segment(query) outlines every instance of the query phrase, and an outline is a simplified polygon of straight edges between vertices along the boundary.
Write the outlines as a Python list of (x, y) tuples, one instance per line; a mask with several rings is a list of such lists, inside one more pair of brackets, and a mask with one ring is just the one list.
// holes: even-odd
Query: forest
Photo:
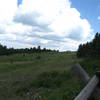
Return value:
[(42, 50), (41, 46), (29, 48), (22, 48), (18, 49), (12, 48), (7, 48), (7, 46), (2, 46), (4, 45), (0, 44), (0, 55), (8, 55), (17, 54), (30, 53), (34, 53), (47, 52), (59, 52), (58, 50), (54, 50), (43, 48)]
[(100, 33), (96, 33), (96, 34), (93, 40), (84, 44), (80, 44), (77, 52), (77, 57), (84, 58), (82, 57), (87, 57), (100, 58)]

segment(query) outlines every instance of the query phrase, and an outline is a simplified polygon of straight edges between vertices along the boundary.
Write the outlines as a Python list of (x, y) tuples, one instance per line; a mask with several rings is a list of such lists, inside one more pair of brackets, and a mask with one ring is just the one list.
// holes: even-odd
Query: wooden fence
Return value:
[(100, 100), (100, 87), (99, 89), (100, 84), (99, 79), (100, 81), (100, 71), (96, 72), (97, 73), (93, 76), (92, 80), (91, 78), (90, 80), (88, 75), (84, 70), (79, 64), (75, 64), (72, 68), (73, 71), (77, 73), (75, 74), (77, 74), (82, 77), (80, 78), (83, 78), (83, 81), (86, 85), (76, 98), (73, 100)]

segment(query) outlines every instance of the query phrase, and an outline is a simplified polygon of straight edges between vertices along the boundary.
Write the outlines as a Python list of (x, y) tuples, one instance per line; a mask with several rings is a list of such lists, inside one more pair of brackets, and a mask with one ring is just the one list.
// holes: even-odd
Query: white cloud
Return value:
[(9, 23), (12, 19), (14, 15), (17, 8), (17, 4), (16, 6), (17, 0), (0, 0), (0, 23)]
[(36, 46), (34, 45), (33, 45), (25, 43), (21, 43), (16, 41), (12, 42), (13, 41), (8, 41), (4, 40), (6, 41), (1, 41), (0, 42), (2, 42), (3, 45), (7, 45), (8, 48), (13, 48), (11, 47), (18, 48), (30, 48)]
[[(80, 43), (84, 41), (89, 37), (91, 32), (92, 32), (91, 26), (88, 21), (87, 19), (82, 19), (81, 16), (80, 12), (75, 8), (71, 8), (71, 2), (68, 0), (23, 0), (23, 4), (18, 7), (20, 8), (17, 8), (17, 0), (0, 0), (0, 22), (1, 22), (0, 26), (2, 27), (0, 30), (0, 38), (2, 41), (9, 40), (13, 40), (14, 43), (11, 44), (14, 44), (16, 40), (18, 42), (26, 45), (27, 47), (27, 44), (32, 45), (39, 45), (50, 48), (56, 48), (62, 50), (67, 50), (71, 49), (72, 50), (76, 50), (79, 44)], [(8, 42), (10, 43), (6, 45), (10, 45), (11, 42)]]

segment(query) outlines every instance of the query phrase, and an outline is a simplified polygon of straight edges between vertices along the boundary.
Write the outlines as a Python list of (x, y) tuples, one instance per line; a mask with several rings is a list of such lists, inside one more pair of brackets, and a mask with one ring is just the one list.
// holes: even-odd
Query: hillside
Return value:
[(19, 54), (8, 56), (0, 56), (0, 99), (3, 100), (73, 100), (75, 96), (79, 93), (82, 87), (82, 84), (80, 80), (72, 74), (70, 68), (71, 68), (71, 64), (77, 61), (77, 59), (75, 55), (75, 53), (56, 53), (50, 52), (52, 53), (47, 52), (49, 53), (43, 53), (25, 54), (19, 55)]

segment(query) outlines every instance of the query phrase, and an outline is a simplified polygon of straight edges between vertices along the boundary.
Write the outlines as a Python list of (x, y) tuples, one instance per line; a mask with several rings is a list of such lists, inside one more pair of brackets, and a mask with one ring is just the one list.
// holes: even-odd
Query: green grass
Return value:
[(86, 70), (88, 74), (92, 77), (94, 74), (95, 76), (96, 71), (100, 71), (100, 59), (90, 58), (85, 58), (80, 61), (81, 66), (85, 69), (85, 72)]
[(73, 100), (75, 97), (80, 91), (82, 87), (82, 84), (80, 80), (72, 74), (70, 69), (72, 64), (78, 61), (78, 60), (75, 55), (75, 53), (51, 53), (47, 52), (49, 53), (33, 54), (25, 54), (27, 55), (20, 54), (19, 56), (19, 54), (8, 56), (0, 56), (0, 99), (3, 100)]

